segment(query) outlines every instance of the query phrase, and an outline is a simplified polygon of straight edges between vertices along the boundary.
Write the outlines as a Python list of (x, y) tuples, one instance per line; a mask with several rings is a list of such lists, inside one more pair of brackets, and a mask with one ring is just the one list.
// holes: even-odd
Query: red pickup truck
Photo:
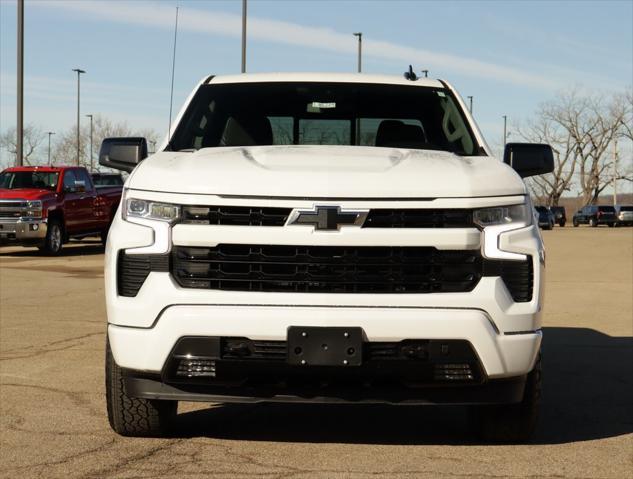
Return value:
[(70, 238), (80, 238), (90, 236), (100, 236), (104, 245), (107, 237), (108, 230), (120, 201), (122, 190), (122, 186), (100, 187), (97, 191), (87, 170), (82, 167), (58, 166), (30, 166), (8, 168), (0, 173), (0, 245), (17, 244), (28, 246), (37, 246), (44, 252), (51, 255), (60, 254), (63, 245)]

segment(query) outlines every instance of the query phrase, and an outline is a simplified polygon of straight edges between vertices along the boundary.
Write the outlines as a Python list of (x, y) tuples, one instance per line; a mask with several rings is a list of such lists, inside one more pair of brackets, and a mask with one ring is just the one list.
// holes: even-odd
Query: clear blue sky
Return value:
[[(540, 104), (571, 85), (608, 92), (622, 89), (633, 84), (633, 1), (481, 1), (293, 1), (249, 0), (248, 71), (354, 71), (356, 67), (356, 39), (351, 32), (364, 32), (363, 71), (401, 75), (410, 62), (417, 70), (430, 69), (430, 76), (450, 80), (464, 96), (473, 95), (475, 116), (492, 146), (501, 143), (502, 114), (514, 121), (528, 118)], [(176, 111), (194, 85), (206, 74), (239, 73), (241, 1), (157, 1), (151, 2), (26, 0), (25, 44), (25, 120), (46, 130), (61, 131), (75, 124), (76, 80), (72, 68), (80, 67), (88, 72), (82, 78), (82, 113), (98, 113), (117, 121), (125, 120), (134, 128), (153, 128), (163, 133), (167, 127), (174, 12), (178, 3), (180, 12), (174, 104)], [(16, 1), (0, 0), (0, 131), (15, 125), (16, 21)]]

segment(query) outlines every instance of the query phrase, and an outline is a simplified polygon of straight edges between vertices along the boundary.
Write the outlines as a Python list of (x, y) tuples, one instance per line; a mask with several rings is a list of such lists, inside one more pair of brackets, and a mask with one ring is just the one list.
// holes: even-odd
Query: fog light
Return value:
[(176, 371), (176, 377), (187, 377), (191, 378), (196, 377), (216, 377), (216, 367), (215, 360), (195, 358), (181, 358)]
[(30, 227), (31, 230), (34, 231), (38, 231), (39, 227), (39, 225), (37, 224), (31, 224)]
[(474, 379), (474, 376), (470, 364), (464, 363), (452, 363), (448, 364), (435, 364), (434, 379), (438, 381), (470, 381)]

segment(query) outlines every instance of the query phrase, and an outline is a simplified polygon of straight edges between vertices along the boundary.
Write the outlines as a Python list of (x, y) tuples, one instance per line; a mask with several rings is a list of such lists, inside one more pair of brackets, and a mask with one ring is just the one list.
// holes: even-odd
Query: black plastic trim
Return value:
[(348, 389), (330, 390), (327, 395), (320, 395), (318, 391), (310, 389), (292, 391), (295, 394), (278, 394), (267, 389), (239, 387), (221, 387), (203, 386), (193, 387), (168, 385), (156, 379), (141, 375), (137, 377), (128, 373), (124, 378), (127, 395), (133, 397), (151, 399), (202, 402), (233, 403), (258, 403), (267, 402), (290, 403), (335, 403), (417, 405), (460, 405), (483, 404), (503, 404), (518, 403), (522, 400), (527, 376), (521, 376), (505, 379), (492, 380), (479, 385), (466, 385), (420, 388), (408, 388), (400, 390), (370, 388), (366, 390)]

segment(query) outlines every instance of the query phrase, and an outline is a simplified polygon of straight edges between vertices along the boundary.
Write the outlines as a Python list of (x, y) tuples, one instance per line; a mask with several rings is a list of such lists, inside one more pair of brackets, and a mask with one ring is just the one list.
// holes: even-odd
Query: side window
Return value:
[(445, 137), (450, 144), (456, 146), (457, 150), (469, 155), (474, 154), (474, 146), (472, 138), (468, 132), (467, 127), (464, 121), (452, 99), (448, 97), (442, 92), (437, 93), (442, 98), (440, 102), (443, 110), (442, 127)]
[(81, 169), (75, 171), (76, 179), (78, 181), (83, 181), (85, 185), (85, 187), (87, 191), (91, 190), (91, 182), (89, 177), (86, 171)]
[(68, 190), (74, 188), (75, 184), (76, 178), (75, 174), (73, 170), (66, 170), (64, 174), (63, 186), (64, 190)]

